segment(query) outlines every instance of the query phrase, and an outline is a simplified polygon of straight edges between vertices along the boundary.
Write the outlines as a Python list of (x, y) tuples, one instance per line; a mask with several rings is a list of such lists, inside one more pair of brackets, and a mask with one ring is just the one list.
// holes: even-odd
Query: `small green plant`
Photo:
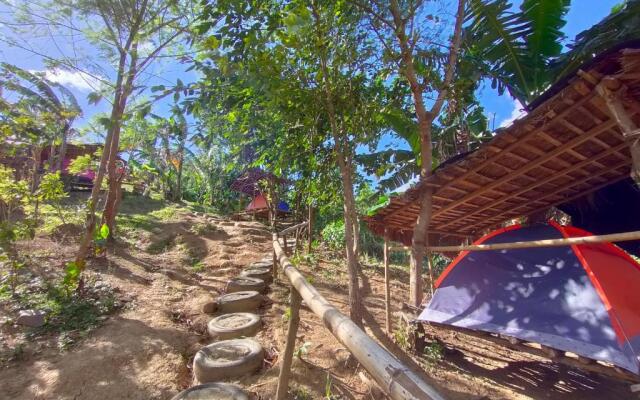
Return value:
[(345, 242), (345, 229), (343, 220), (338, 220), (331, 222), (325, 226), (321, 233), (322, 238), (324, 242), (331, 250), (338, 251), (344, 248)]
[(305, 342), (295, 350), (294, 355), (294, 356), (298, 358), (302, 358), (302, 356), (308, 354), (309, 347), (310, 347), (312, 343), (310, 342)]
[(64, 184), (60, 177), (60, 171), (53, 173), (48, 173), (42, 176), (38, 189), (35, 195), (37, 200), (50, 205), (55, 209), (58, 216), (64, 225), (66, 222), (62, 210), (61, 204), (62, 200), (68, 197), (68, 195), (64, 189)]
[(26, 181), (14, 179), (14, 170), (0, 165), (0, 262), (9, 265), (9, 273), (8, 280), (13, 294), (15, 294), (18, 270), (24, 265), (15, 247), (15, 243), (19, 238), (27, 236), (32, 237), (34, 233), (33, 228), (29, 223), (15, 217), (19, 211), (24, 211), (24, 207), (29, 203), (29, 189)]
[(435, 341), (424, 347), (423, 353), (426, 359), (429, 364), (435, 364), (443, 359), (444, 355), (444, 346), (439, 342)]
[(197, 223), (190, 227), (190, 232), (196, 235), (202, 236), (211, 233), (217, 232), (218, 228), (214, 225), (210, 223), (206, 222), (208, 223)]
[(285, 311), (282, 316), (283, 323), (287, 323), (291, 318), (291, 314), (292, 312), (291, 307), (287, 307)]
[(103, 255), (106, 251), (106, 247), (110, 232), (109, 227), (104, 223), (100, 228), (95, 230), (94, 235), (95, 256)]
[(333, 384), (333, 379), (330, 373), (328, 371), (326, 376), (325, 383), (325, 389), (324, 400), (339, 400), (340, 396), (332, 394)]
[(393, 334), (395, 342), (403, 349), (408, 350), (410, 347), (409, 339), (408, 334), (405, 328), (405, 327), (400, 325), (394, 330)]
[(201, 261), (196, 261), (192, 266), (193, 271), (196, 272), (201, 272), (205, 270), (206, 269), (206, 265)]
[(159, 254), (165, 252), (175, 244), (176, 244), (176, 235), (168, 235), (168, 236), (157, 238), (152, 243), (147, 246), (146, 251), (151, 254)]
[(298, 386), (292, 389), (291, 392), (292, 395), (294, 400), (312, 400), (312, 395), (306, 388)]

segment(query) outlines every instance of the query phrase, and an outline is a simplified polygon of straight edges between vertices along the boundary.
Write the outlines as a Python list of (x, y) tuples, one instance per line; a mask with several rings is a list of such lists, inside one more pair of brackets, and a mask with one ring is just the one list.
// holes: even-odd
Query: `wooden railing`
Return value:
[[(290, 262), (283, 247), (286, 242), (286, 235), (306, 226), (306, 221), (273, 235), (274, 263), (274, 275), (277, 270), (276, 260), (291, 284), (291, 314), (289, 322), (285, 349), (282, 360), (276, 396), (277, 400), (285, 399), (287, 392), (292, 360), (299, 320), (299, 311), (302, 298), (314, 314), (321, 318), (328, 330), (345, 346), (377, 383), (382, 390), (394, 400), (406, 399), (425, 400), (440, 400), (445, 398), (438, 391), (427, 383), (397, 359), (377, 342), (370, 337), (345, 315), (338, 310), (321, 295)], [(281, 235), (283, 239), (283, 244), (279, 243)]]

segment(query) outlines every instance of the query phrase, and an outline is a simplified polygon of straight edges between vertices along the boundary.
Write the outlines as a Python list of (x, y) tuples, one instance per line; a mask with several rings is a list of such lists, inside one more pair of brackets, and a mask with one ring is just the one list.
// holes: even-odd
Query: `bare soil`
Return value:
[[(60, 352), (51, 338), (40, 338), (30, 344), (21, 360), (5, 363), (0, 371), (0, 399), (168, 399), (194, 383), (190, 367), (195, 353), (211, 341), (206, 334), (206, 324), (213, 316), (201, 313), (201, 306), (222, 293), (228, 280), (238, 275), (241, 269), (271, 253), (270, 235), (260, 223), (215, 220), (210, 231), (195, 233), (193, 227), (208, 222), (204, 218), (184, 213), (174, 220), (159, 222), (152, 235), (139, 235), (137, 240), (116, 243), (106, 259), (92, 259), (87, 274), (108, 283), (126, 307), (65, 352)], [(444, 330), (430, 329), (428, 333), (445, 344), (442, 360), (414, 355), (406, 352), (384, 332), (384, 283), (380, 267), (365, 265), (362, 278), (368, 332), (451, 399), (630, 399), (628, 384), (561, 366), (531, 355), (502, 348), (489, 342)], [(336, 399), (359, 399), (372, 398), (358, 375), (361, 369), (347, 365), (348, 352), (325, 328), (315, 315), (303, 306), (292, 380), (291, 399), (323, 399), (329, 393)], [(260, 399), (274, 398), (278, 374), (278, 356), (284, 345), (289, 290), (281, 275), (270, 287), (267, 303), (259, 310), (265, 326), (257, 336), (268, 354), (262, 370), (237, 382)], [(322, 259), (299, 263), (300, 267), (324, 296), (345, 313), (348, 305), (345, 269), (342, 262)], [(41, 237), (32, 244), (34, 251), (48, 250), (46, 264), (59, 267), (75, 248), (73, 243)], [(394, 267), (392, 287), (395, 324), (400, 303), (406, 299), (408, 276), (404, 270)], [(24, 337), (24, 331), (4, 327), (0, 341), (11, 342)], [(200, 259), (202, 270), (197, 271), (185, 260), (190, 257)]]

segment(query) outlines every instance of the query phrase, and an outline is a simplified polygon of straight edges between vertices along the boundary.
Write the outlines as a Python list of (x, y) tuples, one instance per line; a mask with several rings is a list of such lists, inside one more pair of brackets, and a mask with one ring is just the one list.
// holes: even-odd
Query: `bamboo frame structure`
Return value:
[(630, 46), (601, 55), (573, 75), (555, 85), (544, 95), (534, 102), (528, 114), (508, 127), (498, 130), (493, 138), (475, 151), (444, 163), (428, 178), (401, 196), (394, 197), (388, 206), (380, 210), (374, 216), (365, 218), (372, 230), (381, 237), (387, 228), (391, 240), (410, 246), (414, 226), (420, 207), (420, 195), (429, 186), (433, 192), (433, 210), (427, 241), (431, 246), (449, 246), (462, 243), (464, 238), (475, 238), (511, 219), (529, 215), (548, 208), (571, 202), (632, 175), (637, 179), (640, 169), (640, 78), (636, 67), (640, 61), (640, 49)]
[[(352, 354), (385, 392), (394, 400), (440, 400), (445, 399), (438, 391), (405, 366), (377, 342), (371, 338), (354, 323), (326, 300), (304, 277), (289, 261), (280, 243), (278, 234), (273, 234), (273, 247), (278, 257), (279, 263), (284, 273), (292, 284), (293, 290), (298, 292), (314, 314), (321, 318), (327, 328)], [(286, 383), (283, 379), (278, 382), (278, 392), (286, 391)], [(287, 377), (289, 372), (283, 372)], [(287, 367), (283, 362), (282, 368)], [(286, 347), (292, 346), (289, 342)]]

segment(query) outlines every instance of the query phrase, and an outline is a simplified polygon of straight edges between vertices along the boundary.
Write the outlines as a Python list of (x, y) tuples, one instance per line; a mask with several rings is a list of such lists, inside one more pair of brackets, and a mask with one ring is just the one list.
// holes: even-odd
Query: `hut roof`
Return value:
[(459, 243), (465, 237), (474, 237), (513, 218), (529, 215), (548, 208), (570, 202), (628, 177), (630, 172), (631, 159), (627, 144), (615, 120), (611, 117), (604, 101), (596, 92), (596, 86), (604, 76), (615, 76), (626, 88), (625, 106), (636, 122), (640, 126), (640, 47), (636, 42), (599, 55), (576, 72), (552, 86), (534, 105), (527, 115), (517, 120), (511, 126), (497, 130), (494, 138), (475, 151), (445, 163), (436, 169), (434, 174), (399, 196), (392, 198), (387, 206), (379, 210), (376, 215), (366, 218), (371, 229), (381, 236), (386, 227), (392, 240), (410, 244), (414, 225), (418, 214), (420, 193), (428, 187), (433, 187), (433, 203), (429, 242), (434, 245)]

